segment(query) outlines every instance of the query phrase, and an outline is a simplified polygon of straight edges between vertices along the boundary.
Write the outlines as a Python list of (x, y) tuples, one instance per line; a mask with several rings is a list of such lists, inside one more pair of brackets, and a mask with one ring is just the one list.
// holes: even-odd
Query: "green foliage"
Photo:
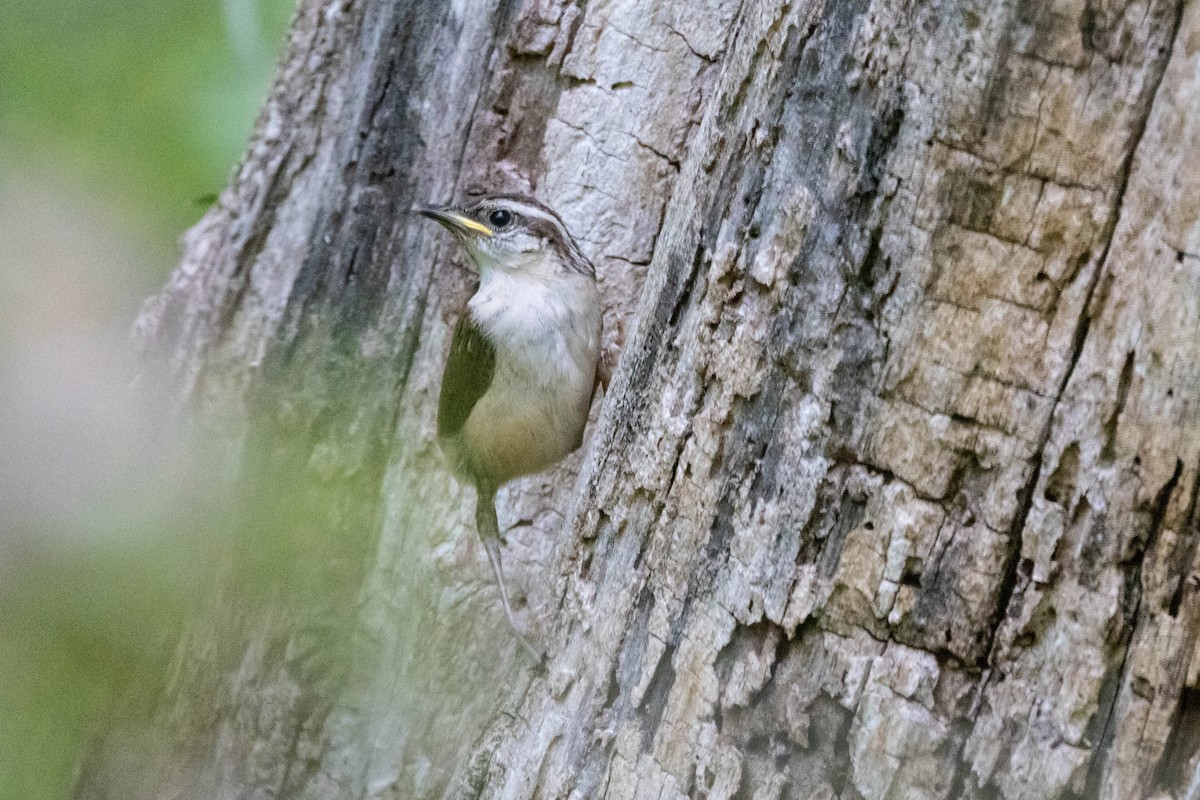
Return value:
[[(153, 458), (169, 446), (149, 441), (142, 416), (129, 410), (115, 363), (125, 343), (101, 341), (110, 328), (128, 329), (136, 298), (163, 281), (177, 259), (176, 240), (223, 188), (243, 149), (272, 73), (294, 0), (6, 0), (0, 29), (0, 206), (8, 210), (0, 235), (21, 233), (23, 245), (6, 244), (0, 257), (0, 393), (1, 433), (10, 438), (0, 463), (0, 549), (0, 800), (56, 800), (68, 796), (76, 767), (96, 719), (134, 711), (119, 708), (131, 684), (160, 679), (181, 625), (194, 614), (201, 581), (211, 577), (212, 553), (202, 549), (212, 538), (190, 535), (204, 526), (180, 523), (180, 508), (197, 515), (210, 510), (195, 501), (196, 486), (182, 485)], [(115, 399), (98, 397), (100, 380), (113, 381)], [(172, 539), (161, 526), (169, 518), (179, 528)], [(118, 419), (133, 423), (115, 433), (108, 428)], [(109, 228), (122, 247), (107, 245)], [(15, 510), (13, 497), (28, 501)]]
[(140, 231), (168, 245), (203, 212), (203, 201), (222, 188), (242, 149), (272, 71), (292, 0), (232, 0), (201, 2), (190, 0), (60, 0), (8, 0), (0, 33), (0, 141), (5, 157), (30, 157), (97, 186), (97, 196), (138, 222)]

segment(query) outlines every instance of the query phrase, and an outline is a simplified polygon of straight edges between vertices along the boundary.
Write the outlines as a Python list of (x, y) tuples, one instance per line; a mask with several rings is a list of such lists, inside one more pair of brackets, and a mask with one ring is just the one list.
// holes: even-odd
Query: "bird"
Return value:
[(414, 210), (444, 226), (461, 245), (478, 273), (478, 285), (455, 327), (441, 382), (437, 419), (438, 441), (455, 475), (476, 488), (475, 522), (498, 586), (504, 612), (519, 642), (538, 659), (541, 655), (523, 636), (513, 614), (500, 555), (501, 536), (495, 505), (496, 490), (508, 481), (547, 469), (581, 446), (592, 399), (598, 384), (607, 385), (606, 362), (601, 356), (602, 303), (594, 269), (557, 213), (531, 196), (491, 193), (465, 205), (425, 205)]

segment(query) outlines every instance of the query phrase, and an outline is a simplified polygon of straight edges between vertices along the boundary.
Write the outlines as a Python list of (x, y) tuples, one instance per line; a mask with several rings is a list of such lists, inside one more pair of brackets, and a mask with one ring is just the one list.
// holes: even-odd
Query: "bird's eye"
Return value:
[(490, 213), (488, 219), (495, 229), (501, 229), (507, 226), (512, 220), (512, 213), (503, 209), (497, 209)]

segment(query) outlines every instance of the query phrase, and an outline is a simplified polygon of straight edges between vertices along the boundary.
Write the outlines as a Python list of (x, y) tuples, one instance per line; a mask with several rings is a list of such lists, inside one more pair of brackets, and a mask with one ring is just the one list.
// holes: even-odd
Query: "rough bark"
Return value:
[[(84, 765), (78, 797), (931, 798), (1200, 798), (1200, 81), (1200, 4), (1180, 0), (1088, 1), (549, 0), (399, 3), (305, 0), (249, 152), (217, 207), (188, 235), (183, 263), (142, 317), (139, 337), (159, 376), (221, 428), (240, 467), (230, 562), (212, 601), (179, 646), (171, 678), (146, 726), (116, 721)], [(449, 478), (432, 439), (438, 373), (469, 279), (445, 238), (405, 214), (412, 203), (483, 189), (532, 190), (561, 213), (603, 275), (610, 329), (626, 319), (626, 351), (580, 456), (501, 492), (507, 561), (531, 631), (551, 652), (544, 670), (533, 666), (506, 630), (471, 523), (469, 491)], [(247, 566), (249, 560), (266, 546), (272, 569)]]

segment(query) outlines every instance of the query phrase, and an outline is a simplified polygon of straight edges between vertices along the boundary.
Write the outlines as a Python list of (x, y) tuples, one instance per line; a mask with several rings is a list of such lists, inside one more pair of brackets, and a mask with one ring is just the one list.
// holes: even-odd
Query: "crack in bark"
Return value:
[[(988, 644), (988, 665), (995, 667), (995, 654), (996, 635), (1001, 621), (1006, 618), (1017, 581), (1016, 569), (1022, 546), (1022, 532), (1027, 521), (1035, 488), (1039, 480), (1044, 452), (1052, 432), (1054, 419), (1064, 394), (1083, 353), (1092, 317), (1100, 313), (1100, 307), (1093, 308), (1093, 298), (1104, 274), (1109, 253), (1120, 221), (1124, 198), (1135, 157), (1149, 119), (1181, 26), (1184, 2), (1180, 0), (1176, 5), (1176, 12), (1167, 50), (1158, 60), (1143, 109), (1133, 134), (1121, 169), (1103, 248), (1097, 260), (1096, 273), (1089, 283), (1082, 306), (1082, 318), (1076, 329), (1068, 365), (1061, 379), (1046, 423), (1038, 440), (1029, 480), (1022, 488), (1020, 510), (1014, 520), (1007, 576), (1003, 584), (1001, 597), (991, 639)], [(987, 688), (981, 684), (980, 693)]]
[(1116, 731), (1114, 725), (1117, 709), (1120, 702), (1127, 675), (1131, 644), (1144, 618), (1142, 603), (1144, 592), (1141, 582), (1144, 558), (1156, 546), (1168, 505), (1182, 473), (1182, 462), (1178, 460), (1175, 471), (1157, 495), (1147, 538), (1125, 575), (1126, 591), (1135, 594), (1132, 609), (1128, 611), (1124, 624), (1125, 630), (1118, 647), (1122, 654), (1121, 660), (1112, 672), (1111, 693), (1106, 702), (1103, 687), (1096, 714), (1103, 715), (1099, 738), (1095, 743), (1089, 766), (1084, 797), (1099, 797), (1102, 781)]

